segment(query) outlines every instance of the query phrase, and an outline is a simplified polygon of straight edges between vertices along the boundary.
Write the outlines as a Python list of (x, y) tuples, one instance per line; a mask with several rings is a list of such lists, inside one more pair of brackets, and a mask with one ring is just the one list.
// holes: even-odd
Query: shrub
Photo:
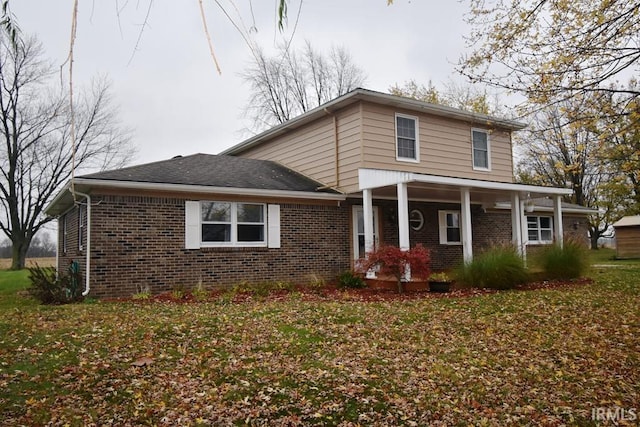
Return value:
[(371, 269), (378, 268), (381, 275), (392, 275), (397, 279), (398, 291), (403, 293), (402, 281), (408, 266), (412, 277), (427, 277), (430, 272), (430, 254), (428, 249), (424, 248), (421, 244), (417, 244), (416, 246), (408, 250), (403, 250), (397, 247), (384, 245), (368, 253), (366, 259), (362, 260), (358, 268), (360, 272), (365, 273)]
[(80, 300), (81, 296), (79, 286), (79, 280), (80, 276), (77, 271), (72, 273), (58, 275), (54, 267), (41, 267), (37, 265), (29, 269), (29, 277), (31, 284), (27, 290), (30, 295), (43, 304), (63, 304)]
[(345, 271), (338, 276), (338, 288), (350, 288), (352, 289), (363, 288), (367, 286), (366, 283), (360, 275), (352, 271)]
[(456, 270), (456, 277), (461, 284), (473, 287), (499, 289), (513, 289), (516, 285), (527, 282), (529, 276), (524, 261), (515, 248), (508, 246), (496, 246), (479, 255), (469, 262), (464, 264)]
[(589, 267), (589, 255), (587, 247), (579, 241), (571, 239), (566, 239), (562, 248), (557, 244), (552, 245), (542, 248), (533, 258), (533, 263), (538, 267), (542, 269), (546, 279), (574, 279), (582, 276)]

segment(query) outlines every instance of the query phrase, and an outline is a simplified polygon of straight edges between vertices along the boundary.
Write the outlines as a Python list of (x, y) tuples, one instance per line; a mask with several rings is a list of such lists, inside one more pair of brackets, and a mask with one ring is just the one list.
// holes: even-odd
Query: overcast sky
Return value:
[[(248, 124), (242, 115), (248, 96), (248, 87), (238, 75), (250, 61), (251, 53), (241, 36), (213, 0), (203, 0), (209, 29), (222, 73), (218, 75), (209, 52), (201, 21), (198, 0), (184, 1), (154, 0), (149, 13), (148, 21), (134, 52), (150, 0), (79, 0), (79, 15), (75, 53), (74, 80), (77, 85), (88, 84), (93, 76), (106, 75), (111, 82), (115, 103), (119, 108), (121, 121), (133, 130), (138, 153), (133, 163), (144, 163), (198, 152), (216, 154), (250, 136), (244, 130)], [(397, 0), (389, 7), (386, 0), (303, 0), (292, 46), (302, 46), (307, 39), (317, 48), (325, 52), (333, 45), (344, 45), (367, 75), (366, 88), (386, 92), (391, 85), (413, 79), (425, 84), (431, 79), (437, 87), (451, 79), (462, 81), (455, 74), (454, 65), (464, 50), (463, 36), (469, 32), (463, 19), (468, 4), (457, 1)], [(73, 0), (17, 0), (10, 3), (23, 33), (36, 34), (43, 44), (48, 57), (57, 65), (61, 65), (68, 54)], [(275, 30), (275, 0), (235, 0), (245, 25), (257, 27), (252, 37), (265, 49), (272, 49), (280, 40), (291, 37), (301, 0), (290, 0), (288, 25), (284, 35)], [(219, 0), (235, 18), (239, 15), (228, 0)]]

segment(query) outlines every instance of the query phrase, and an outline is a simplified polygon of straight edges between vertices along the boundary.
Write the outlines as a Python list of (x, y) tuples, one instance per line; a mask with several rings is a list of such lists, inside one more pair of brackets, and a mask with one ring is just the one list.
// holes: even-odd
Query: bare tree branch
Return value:
[[(0, 203), (6, 215), (0, 221), (0, 228), (13, 243), (13, 268), (23, 268), (24, 256), (35, 233), (52, 219), (44, 216), (43, 211), (64, 182), (70, 178), (74, 170), (94, 170), (99, 168), (120, 166), (131, 153), (129, 133), (119, 125), (116, 112), (109, 97), (108, 84), (103, 80), (96, 80), (91, 92), (82, 92), (74, 101), (75, 107), (72, 114), (68, 95), (53, 82), (54, 70), (50, 63), (43, 60), (41, 46), (34, 38), (20, 39), (15, 46), (5, 37), (0, 37), (0, 139), (4, 148), (0, 151)], [(73, 122), (77, 131), (74, 145), (71, 144)]]

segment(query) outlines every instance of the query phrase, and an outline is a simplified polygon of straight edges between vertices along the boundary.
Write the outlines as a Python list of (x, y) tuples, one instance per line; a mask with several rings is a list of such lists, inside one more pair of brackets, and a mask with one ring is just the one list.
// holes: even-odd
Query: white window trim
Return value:
[(78, 251), (82, 252), (84, 249), (83, 241), (83, 237), (85, 226), (85, 222), (84, 222), (82, 205), (78, 205)]
[[(526, 215), (527, 233), (527, 244), (532, 245), (546, 245), (553, 244), (554, 232), (554, 224), (553, 217), (546, 215)], [(541, 233), (540, 233), (542, 229), (540, 225), (540, 218), (542, 217), (549, 218), (550, 222), (550, 229), (551, 240), (540, 240)], [(532, 218), (536, 218), (537, 231), (538, 239), (536, 240), (528, 240), (529, 224), (529, 220), (530, 216)], [(546, 228), (543, 230), (547, 230)]]
[[(268, 239), (267, 232), (268, 232), (267, 215), (266, 205), (264, 203), (244, 202), (238, 202), (218, 200), (212, 200), (210, 201), (201, 201), (201, 204), (211, 202), (230, 203), (231, 207), (231, 217), (230, 228), (231, 233), (229, 242), (210, 242), (202, 240), (202, 234), (200, 243), (201, 247), (266, 247)], [(239, 223), (237, 217), (238, 204), (245, 204), (258, 205), (262, 207), (263, 215), (263, 223), (251, 223), (256, 225), (261, 224), (263, 227), (263, 241), (240, 242), (237, 235), (238, 225), (247, 224), (249, 223)], [(200, 217), (200, 222), (201, 228), (204, 223)]]
[[(420, 161), (420, 155), (419, 132), (419, 120), (417, 116), (413, 116), (399, 113), (395, 113), (394, 120), (394, 126), (395, 138), (394, 143), (396, 160), (404, 162), (419, 163)], [(398, 154), (398, 139), (397, 118), (399, 117), (413, 120), (415, 124), (415, 148), (416, 158), (400, 157)]]
[(451, 242), (447, 240), (447, 225), (446, 218), (448, 214), (458, 214), (459, 218), (459, 221), (461, 221), (461, 211), (457, 210), (438, 210), (439, 230), (439, 243), (443, 245), (462, 246), (462, 223), (459, 224), (460, 232), (460, 241), (455, 242)]
[[(203, 200), (201, 201), (185, 201), (185, 249), (244, 247), (257, 247), (280, 248), (280, 205), (268, 204), (245, 201), (232, 202), (224, 200)], [(233, 207), (232, 236), (237, 232), (233, 230), (233, 224), (237, 225), (237, 217), (235, 213), (237, 208), (237, 203), (243, 203), (263, 206), (264, 222), (264, 241), (258, 242), (235, 242), (233, 236), (231, 242), (202, 242), (202, 225), (201, 202), (224, 202), (231, 203)]]
[[(491, 171), (492, 164), (491, 159), (491, 148), (490, 133), (487, 129), (473, 128), (471, 130), (471, 146), (472, 162), (473, 170), (482, 171)], [(486, 134), (487, 146), (487, 168), (479, 167), (475, 165), (475, 151), (473, 135), (474, 132), (478, 132)]]
[(62, 253), (65, 254), (67, 253), (68, 237), (68, 214), (65, 213), (62, 218)]
[[(360, 234), (358, 231), (358, 216), (359, 212), (362, 212), (364, 216), (364, 209), (362, 205), (353, 205), (352, 208), (352, 231), (353, 253), (353, 259), (357, 260), (365, 257), (366, 254), (359, 254), (359, 238)], [(379, 209), (377, 206), (373, 206), (373, 218), (374, 248), (377, 248), (379, 245), (379, 234), (378, 230), (379, 222)]]

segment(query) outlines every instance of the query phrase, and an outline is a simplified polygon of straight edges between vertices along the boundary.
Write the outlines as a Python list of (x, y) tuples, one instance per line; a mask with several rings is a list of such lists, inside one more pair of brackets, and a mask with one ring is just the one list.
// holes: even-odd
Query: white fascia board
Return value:
[[(584, 208), (580, 208), (580, 209), (568, 207), (562, 207), (563, 214), (580, 214), (584, 215), (589, 214), (589, 215), (598, 213), (598, 209)], [(534, 203), (534, 211), (531, 213), (554, 213), (554, 207), (544, 206), (536, 206)], [(499, 210), (511, 210), (511, 203), (499, 203), (494, 204), (493, 208)]]
[(574, 191), (565, 188), (536, 186), (532, 185), (484, 181), (469, 179), (420, 174), (407, 172), (361, 168), (358, 170), (360, 190), (377, 188), (397, 184), (403, 182), (407, 183), (412, 182), (443, 185), (461, 188), (494, 190), (507, 191), (516, 191), (522, 193), (533, 193), (549, 195), (571, 195)]
[(251, 188), (225, 187), (220, 187), (196, 185), (157, 183), (130, 181), (103, 180), (76, 178), (75, 185), (81, 185), (95, 187), (156, 191), (173, 191), (181, 193), (223, 194), (249, 196), (281, 198), (296, 198), (338, 201), (346, 200), (346, 196), (342, 194), (337, 194), (282, 190), (255, 189)]

